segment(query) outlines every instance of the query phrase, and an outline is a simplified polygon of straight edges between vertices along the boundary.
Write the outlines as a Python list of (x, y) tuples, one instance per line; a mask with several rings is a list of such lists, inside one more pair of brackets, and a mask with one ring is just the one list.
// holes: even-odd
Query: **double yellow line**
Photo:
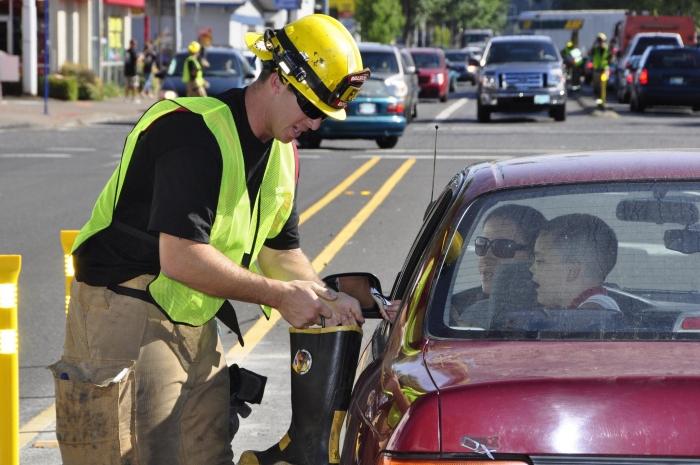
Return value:
[[(389, 177), (370, 200), (343, 228), (334, 238), (316, 257), (312, 262), (314, 268), (319, 274), (325, 267), (354, 235), (386, 198), (415, 163), (415, 158), (409, 158)], [(240, 363), (270, 331), (281, 318), (279, 312), (273, 312), (270, 321), (261, 316), (256, 322), (244, 335), (246, 343), (244, 348), (237, 344), (227, 352), (226, 359)], [(304, 223), (338, 197), (379, 162), (380, 157), (372, 157), (349, 176), (306, 210), (300, 214), (300, 224)], [(55, 419), (55, 403), (46, 409), (27, 423), (21, 427), (19, 445), (20, 449), (30, 443), (37, 435), (48, 427)]]

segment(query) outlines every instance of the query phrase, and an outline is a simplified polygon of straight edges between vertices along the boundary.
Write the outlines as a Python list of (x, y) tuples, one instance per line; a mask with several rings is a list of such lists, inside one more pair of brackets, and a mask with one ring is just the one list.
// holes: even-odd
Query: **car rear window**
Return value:
[(396, 56), (393, 52), (367, 51), (361, 51), (362, 62), (364, 66), (369, 68), (372, 73), (377, 74), (395, 74), (399, 73), (399, 67)]
[(417, 68), (441, 68), (439, 55), (432, 53), (415, 52), (411, 54)]
[(465, 62), (469, 59), (469, 54), (460, 52), (454, 53), (456, 52), (449, 52), (451, 53), (446, 53), (446, 58), (451, 61), (456, 62)]
[(362, 86), (359, 94), (360, 96), (371, 97), (390, 96), (389, 91), (386, 85), (383, 80), (371, 78), (365, 82)]
[[(210, 52), (206, 54), (206, 59), (209, 65), (203, 67), (203, 74), (206, 76), (213, 76), (226, 77), (237, 76), (242, 74), (241, 68), (246, 68), (244, 72), (248, 72), (249, 68), (246, 61), (245, 65), (234, 53)], [(168, 74), (178, 76), (182, 75), (183, 66), (184, 62), (188, 55), (184, 54), (178, 54), (171, 62), (168, 69)]]
[(647, 47), (654, 45), (681, 45), (676, 37), (640, 37), (638, 42), (633, 50), (632, 55), (639, 55), (643, 54)]
[(691, 50), (684, 49), (680, 50), (655, 50), (650, 52), (646, 64), (646, 68), (657, 69), (696, 69), (700, 68), (700, 50)]
[(548, 42), (524, 41), (510, 41), (506, 42), (494, 42), (490, 47), (486, 61), (487, 64), (493, 64), (513, 62), (552, 62), (558, 60), (558, 55), (556, 50), (552, 44)]
[(610, 183), (521, 189), (491, 194), (470, 206), (460, 221), (438, 281), (435, 304), (431, 303), (431, 324), (437, 323), (437, 334), (458, 338), (635, 340), (699, 338), (700, 334), (700, 217), (700, 183), (659, 182), (655, 183)]

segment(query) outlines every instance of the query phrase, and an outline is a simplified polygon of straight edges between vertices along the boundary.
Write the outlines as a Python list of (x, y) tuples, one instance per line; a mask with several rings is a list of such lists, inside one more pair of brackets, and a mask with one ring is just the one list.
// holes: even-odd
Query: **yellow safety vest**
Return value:
[[(164, 100), (152, 106), (141, 118), (127, 138), (120, 163), (103, 189), (96, 202), (90, 219), (81, 230), (74, 243), (73, 252), (92, 236), (110, 225), (139, 136), (157, 119), (183, 107), (194, 113), (200, 114), (219, 145), (222, 158), (222, 175), (215, 218), (210, 235), (210, 244), (240, 266), (245, 254), (250, 254), (250, 263), (254, 262), (266, 239), (276, 237), (280, 232), (292, 212), (296, 180), (296, 161), (292, 145), (275, 140), (272, 145), (262, 182), (252, 209), (246, 183), (244, 159), (235, 124), (228, 105), (213, 97), (183, 97), (173, 100)], [(193, 289), (160, 273), (148, 287), (148, 291), (154, 300), (173, 321), (198, 326), (212, 319), (224, 302), (224, 298), (214, 297)], [(264, 308), (265, 314), (269, 317), (270, 308)]]

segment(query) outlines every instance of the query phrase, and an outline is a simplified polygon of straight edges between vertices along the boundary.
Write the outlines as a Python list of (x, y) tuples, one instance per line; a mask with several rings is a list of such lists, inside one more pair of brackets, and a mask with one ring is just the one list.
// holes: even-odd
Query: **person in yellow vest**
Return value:
[(600, 109), (605, 108), (607, 86), (610, 70), (609, 72), (610, 55), (607, 43), (607, 36), (602, 32), (597, 35), (596, 40), (590, 52), (593, 65), (593, 88), (596, 99), (596, 104)]
[(126, 138), (120, 163), (97, 198), (91, 216), (78, 235), (72, 249), (76, 274), (67, 318), (63, 357), (51, 367), (56, 385), (57, 436), (64, 465), (126, 462), (153, 465), (225, 465), (233, 462), (229, 429), (229, 376), (214, 316), (237, 328), (234, 311), (228, 299), (261, 304), (268, 319), (272, 306), (296, 331), (311, 331), (319, 323), (326, 334), (342, 327), (358, 335), (363, 319), (357, 300), (326, 288), (299, 246), (299, 221), (295, 199), (299, 158), (293, 140), (307, 130), (317, 130), (323, 118), (345, 119), (345, 109), (369, 76), (352, 35), (336, 20), (326, 15), (308, 15), (278, 30), (270, 30), (250, 44), (266, 61), (265, 69), (254, 83), (243, 89), (232, 89), (217, 97), (187, 97), (160, 101), (147, 110)]
[(206, 88), (207, 84), (203, 76), (203, 67), (200, 61), (199, 54), (201, 50), (201, 45), (196, 41), (192, 41), (188, 46), (188, 57), (184, 60), (183, 69), (182, 80), (186, 85), (186, 95), (189, 97), (203, 97), (207, 96)]

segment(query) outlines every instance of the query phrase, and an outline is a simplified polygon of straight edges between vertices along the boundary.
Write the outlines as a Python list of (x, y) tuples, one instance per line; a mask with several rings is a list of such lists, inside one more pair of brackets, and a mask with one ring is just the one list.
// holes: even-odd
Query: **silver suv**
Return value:
[(481, 122), (488, 122), (492, 112), (529, 112), (548, 111), (550, 116), (557, 121), (564, 121), (566, 117), (566, 102), (567, 98), (562, 60), (559, 53), (550, 38), (546, 36), (512, 36), (493, 37), (487, 45), (482, 58), (477, 91), (477, 119)]

